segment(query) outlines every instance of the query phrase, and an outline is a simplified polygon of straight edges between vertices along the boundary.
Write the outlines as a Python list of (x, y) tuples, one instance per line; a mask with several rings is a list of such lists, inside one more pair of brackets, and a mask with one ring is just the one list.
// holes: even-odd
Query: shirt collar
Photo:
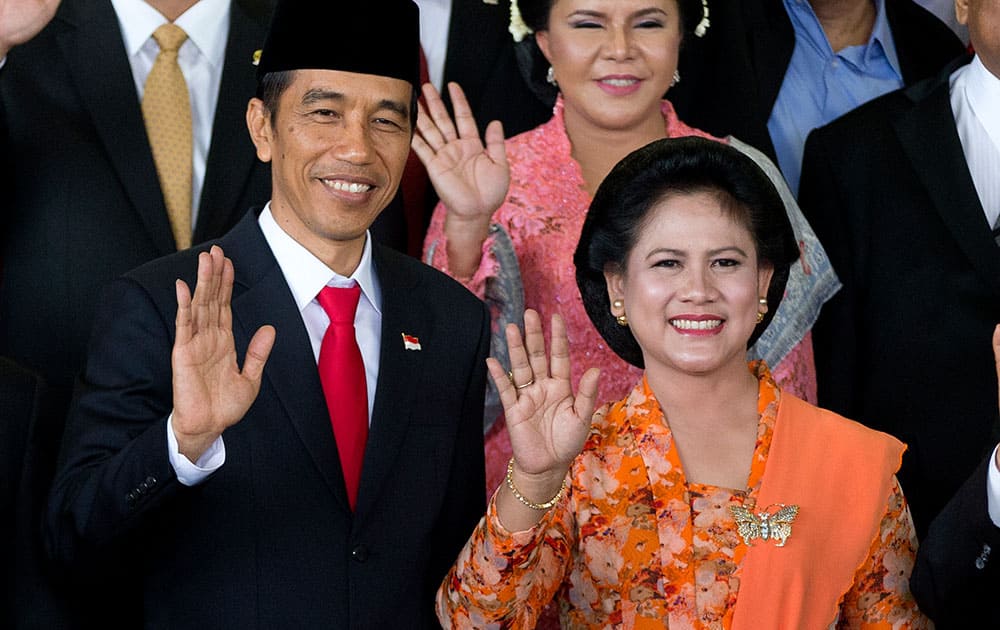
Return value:
[(866, 63), (870, 61), (875, 54), (876, 47), (884, 54), (890, 65), (900, 78), (902, 73), (885, 7), (885, 0), (875, 0), (876, 12), (876, 19), (864, 55)]
[(375, 310), (381, 314), (381, 297), (380, 288), (373, 268), (372, 257), (371, 234), (367, 231), (364, 248), (359, 264), (350, 277), (344, 277), (334, 272), (280, 227), (273, 217), (268, 202), (259, 218), (259, 224), (264, 236), (282, 271), (300, 312), (304, 310), (308, 304), (314, 300), (324, 286), (350, 286), (355, 282), (360, 286), (362, 294)]
[[(174, 22), (184, 30), (191, 41), (211, 65), (221, 65), (224, 59), (228, 28), (231, 0), (199, 0)], [(132, 58), (144, 46), (158, 27), (167, 22), (166, 18), (149, 4), (141, 0), (111, 0), (117, 16), (128, 55)]]
[(1000, 111), (1000, 78), (992, 74), (983, 64), (979, 56), (975, 55), (967, 70), (964, 83), (966, 97), (976, 115), (996, 146), (1000, 150), (1000, 120), (995, 116), (994, 112)]

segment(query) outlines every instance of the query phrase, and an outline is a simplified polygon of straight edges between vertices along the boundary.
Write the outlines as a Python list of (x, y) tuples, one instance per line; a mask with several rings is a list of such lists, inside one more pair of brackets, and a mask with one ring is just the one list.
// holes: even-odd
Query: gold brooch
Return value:
[[(747, 545), (752, 546), (752, 540), (759, 539), (764, 541), (775, 540), (777, 547), (783, 547), (792, 533), (791, 526), (799, 511), (799, 506), (791, 505), (777, 504), (755, 514), (745, 507), (738, 505), (730, 505), (730, 510), (735, 518), (739, 534)], [(772, 513), (771, 508), (779, 508)]]

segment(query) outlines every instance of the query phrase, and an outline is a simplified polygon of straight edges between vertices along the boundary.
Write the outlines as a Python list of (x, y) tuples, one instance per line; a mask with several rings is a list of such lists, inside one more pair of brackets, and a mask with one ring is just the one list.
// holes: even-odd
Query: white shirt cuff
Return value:
[(1, 70), (4, 66), (6, 62), (7, 58), (5, 55), (3, 58), (0, 58), (0, 68)]
[(993, 452), (990, 458), (990, 463), (987, 481), (987, 491), (988, 509), (990, 517), (994, 525), (1000, 528), (1000, 468), (998, 468), (997, 451), (1000, 447), (999, 445)]
[(172, 427), (172, 414), (168, 417), (167, 428), (168, 452), (170, 462), (180, 483), (186, 486), (193, 486), (202, 482), (225, 463), (226, 452), (222, 436), (218, 437), (202, 455), (193, 464), (187, 457), (180, 453), (178, 443)]

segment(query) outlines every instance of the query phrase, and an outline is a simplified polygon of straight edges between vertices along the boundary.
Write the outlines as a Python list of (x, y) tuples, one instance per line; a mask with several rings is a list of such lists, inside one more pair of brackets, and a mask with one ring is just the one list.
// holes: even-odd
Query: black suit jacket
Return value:
[[(172, 405), (170, 360), (176, 308), (174, 278), (194, 283), (197, 251), (190, 250), (150, 263), (111, 285), (104, 296), (80, 391), (71, 413), (50, 504), (49, 538), (54, 556), (85, 574), (99, 561), (116, 558), (140, 587), (146, 628), (319, 628), (435, 627), (434, 592), (484, 511), (484, 461), (481, 423), (490, 319), (483, 304), (459, 284), (413, 259), (376, 244), (372, 257), (383, 295), (380, 369), (356, 510), (349, 509), (336, 447), (309, 340), (298, 309), (252, 213), (218, 242), (234, 263), (236, 278), (232, 304), (235, 345), (241, 353), (261, 324), (274, 324), (278, 334), (258, 397), (244, 419), (224, 433), (226, 463), (205, 482), (193, 488), (179, 484), (167, 458), (166, 421)], [(404, 350), (402, 333), (418, 337), (422, 350)]]
[[(711, 5), (711, 25), (704, 38), (688, 37), (682, 49), (680, 63), (681, 82), (670, 90), (668, 96), (683, 121), (717, 136), (733, 135), (766, 153), (774, 161), (777, 157), (766, 125), (779, 92), (794, 49), (795, 34), (782, 0), (725, 0)], [(885, 0), (886, 16), (892, 31), (904, 81), (907, 85), (932, 75), (965, 50), (961, 42), (948, 27), (932, 14), (910, 0)]]
[[(176, 250), (148, 141), (132, 74), (114, 9), (108, 0), (64, 0), (50, 24), (31, 41), (12, 50), (0, 75), (0, 175), (4, 192), (0, 215), (0, 242), (3, 273), (0, 285), (0, 352), (40, 372), (49, 384), (65, 395), (82, 362), (100, 287), (110, 280), (143, 263)], [(245, 109), (257, 86), (251, 56), (263, 43), (272, 0), (234, 0), (218, 101), (194, 242), (218, 237), (235, 224), (248, 206), (264, 204), (270, 195), (269, 169), (257, 160), (245, 124)]]
[(910, 582), (911, 588), (922, 610), (935, 621), (937, 630), (976, 628), (1000, 628), (1000, 608), (995, 600), (1000, 589), (1000, 530), (988, 516), (986, 495), (988, 467), (994, 465), (992, 456), (983, 461), (975, 472), (932, 523), (927, 536), (921, 543)]
[(821, 405), (899, 437), (909, 447), (899, 476), (920, 535), (1000, 437), (991, 335), (1000, 317), (1000, 254), (975, 191), (957, 133), (949, 98), (950, 65), (936, 77), (877, 99), (811, 134), (806, 143), (800, 195), (801, 207), (816, 230), (844, 286), (825, 306), (813, 331)]

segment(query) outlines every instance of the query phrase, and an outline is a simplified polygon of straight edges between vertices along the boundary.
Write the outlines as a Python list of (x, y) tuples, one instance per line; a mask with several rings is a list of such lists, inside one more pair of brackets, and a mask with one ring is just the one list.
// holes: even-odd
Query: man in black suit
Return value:
[[(764, 152), (774, 161), (778, 159), (767, 124), (781, 89), (795, 49), (796, 35), (783, 0), (727, 0), (711, 3), (710, 14), (711, 25), (704, 37), (687, 40), (681, 55), (679, 70), (682, 80), (669, 91), (669, 97), (682, 120), (693, 126), (719, 136), (732, 135)], [(933, 74), (963, 51), (961, 43), (941, 21), (911, 0), (884, 0), (884, 11), (894, 43), (903, 82), (905, 86)], [(853, 0), (846, 2), (810, 1), (814, 5), (829, 5), (832, 13), (854, 10), (860, 4), (876, 4), (877, 0)], [(824, 11), (817, 11), (822, 23)]]
[[(260, 96), (249, 104), (246, 120), (260, 159), (272, 163), (272, 199), (260, 214), (252, 212), (219, 241), (151, 262), (111, 285), (103, 298), (80, 390), (71, 413), (50, 505), (48, 537), (54, 557), (84, 573), (111, 558), (134, 573), (147, 627), (207, 627), (314, 628), (435, 627), (433, 593), (484, 510), (484, 468), (481, 423), (490, 320), (484, 305), (454, 281), (417, 261), (372, 242), (367, 229), (395, 195), (413, 134), (418, 73), (418, 19), (412, 0), (316, 2), (280, 1), (259, 62)], [(331, 286), (361, 288), (353, 323), (367, 386), (353, 396), (336, 397), (327, 388), (350, 372), (344, 364), (320, 374), (332, 325), (317, 299)], [(340, 411), (359, 399), (367, 410), (367, 445), (345, 450)], [(363, 455), (359, 481), (352, 485), (347, 462)], [(330, 24), (345, 25), (330, 37)]]
[[(1000, 440), (995, 362), (988, 343), (1000, 316), (1000, 248), (996, 241), (1000, 199), (995, 167), (1000, 161), (1000, 133), (995, 112), (1000, 111), (1000, 11), (994, 0), (957, 0), (959, 18), (968, 22), (977, 57), (951, 65), (936, 77), (882, 97), (813, 132), (806, 143), (800, 203), (824, 245), (844, 287), (824, 308), (814, 330), (820, 404), (898, 437), (909, 445), (899, 477), (922, 539), (930, 523)], [(962, 492), (967, 497), (951, 504), (944, 544), (952, 549), (963, 567), (975, 560), (960, 548), (982, 553), (982, 541), (976, 543), (978, 525), (987, 521), (985, 500), (987, 463), (982, 466)], [(935, 528), (923, 544), (941, 549), (940, 528)], [(936, 589), (949, 577), (938, 574)], [(993, 599), (984, 599), (981, 605), (995, 607)]]
[[(67, 400), (73, 379), (82, 364), (100, 286), (135, 266), (177, 250), (146, 132), (139, 97), (145, 47), (158, 50), (153, 40), (127, 42), (124, 32), (137, 27), (135, 17), (124, 23), (113, 0), (69, 0), (45, 3), (25, 2), (3, 18), (0, 37), (0, 57), (7, 56), (0, 76), (0, 175), (5, 193), (0, 212), (0, 352), (40, 372), (59, 398)], [(190, 37), (181, 53), (203, 70), (217, 62), (216, 78), (189, 82), (195, 103), (217, 102), (214, 111), (194, 111), (195, 144), (204, 166), (197, 207), (191, 242), (218, 237), (235, 224), (247, 207), (267, 201), (270, 180), (266, 166), (258, 161), (243, 128), (244, 109), (256, 86), (251, 58), (263, 41), (273, 0), (149, 1), (123, 3), (131, 11), (163, 21), (193, 22), (205, 30), (205, 38)]]
[[(188, 85), (194, 110), (192, 168), (197, 173), (191, 195), (200, 190), (191, 240), (196, 242), (222, 235), (250, 205), (265, 203), (271, 186), (267, 166), (258, 161), (244, 130), (245, 107), (256, 86), (251, 58), (263, 41), (273, 0), (67, 0), (42, 2), (5, 2), (0, 24), (0, 185), (4, 193), (0, 202), (0, 353), (32, 369), (49, 387), (38, 440), (57, 447), (75, 375), (83, 364), (86, 343), (97, 306), (98, 288), (133, 267), (177, 249), (140, 108), (143, 80), (159, 50), (150, 35), (159, 23), (173, 21), (193, 31), (180, 51), (182, 70), (195, 73)], [(54, 627), (68, 593), (55, 596), (44, 579), (34, 531), (24, 530), (16, 542), (26, 561), (18, 565), (17, 627)], [(30, 457), (24, 475), (33, 482), (19, 497), (17, 515), (34, 524), (36, 507), (43, 505), (55, 462), (44, 447)]]

